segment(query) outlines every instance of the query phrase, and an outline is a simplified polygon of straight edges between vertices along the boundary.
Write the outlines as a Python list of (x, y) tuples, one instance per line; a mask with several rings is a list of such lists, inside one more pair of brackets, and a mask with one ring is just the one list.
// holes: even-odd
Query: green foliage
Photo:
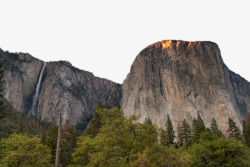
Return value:
[(98, 102), (97, 109), (96, 107), (94, 114), (93, 112), (92, 118), (87, 127), (85, 130), (85, 134), (90, 136), (94, 138), (100, 131), (101, 127), (102, 127), (102, 123), (101, 119), (102, 113), (104, 109), (102, 103), (100, 102)]
[(167, 121), (165, 127), (166, 125), (167, 139), (167, 145), (172, 144), (174, 144), (175, 135), (175, 131), (174, 133), (172, 122), (168, 114), (167, 116)]
[[(97, 135), (93, 139), (92, 136), (81, 137), (78, 141), (78, 145), (73, 154), (73, 166), (82, 166), (86, 165), (93, 166), (128, 166), (136, 159), (138, 159), (138, 154), (141, 154), (147, 147), (151, 147), (155, 144), (157, 144), (157, 129), (155, 125), (149, 124), (144, 124), (136, 123), (136, 117), (133, 116), (128, 119), (124, 118), (122, 111), (116, 108), (108, 110), (104, 109), (102, 113), (101, 118), (102, 127)], [(86, 149), (90, 149), (87, 152)]]
[(189, 166), (249, 166), (250, 158), (250, 153), (248, 149), (238, 141), (231, 139), (222, 138), (217, 135), (214, 135), (216, 127), (210, 131), (204, 126), (200, 132), (198, 141), (192, 145), (191, 138), (191, 128), (185, 119), (179, 127), (178, 140), (181, 147), (177, 149), (172, 145), (167, 145), (167, 131), (160, 128), (160, 138), (161, 144), (159, 144), (157, 139), (158, 135), (158, 131), (156, 126), (147, 122), (142, 124), (135, 121), (138, 119), (134, 116), (125, 119), (121, 110), (116, 109), (106, 110), (104, 108), (100, 116), (102, 126), (95, 137), (89, 136), (82, 136), (78, 138), (77, 146), (72, 155), (73, 159), (71, 165), (77, 167), (83, 166), (126, 167), (136, 167), (140, 166), (144, 167)]
[(193, 120), (192, 129), (193, 134), (192, 138), (193, 142), (198, 142), (200, 138), (200, 134), (204, 132), (206, 129), (206, 128), (202, 119), (199, 113), (197, 116), (197, 117), (198, 118)]
[(250, 151), (241, 143), (235, 140), (222, 138), (212, 135), (208, 132), (205, 132), (201, 134), (199, 143), (195, 143), (188, 151), (190, 154), (191, 158), (192, 166), (205, 166), (210, 167), (220, 166), (245, 167), (250, 166)]
[(29, 137), (26, 135), (17, 134), (13, 134), (7, 139), (2, 139), (0, 143), (1, 155), (0, 163), (1, 165), (0, 166), (21, 166), (30, 167), (34, 166), (39, 167), (50, 166), (50, 160), (51, 156), (49, 148), (40, 143), (40, 139), (37, 137)]
[(246, 117), (243, 124), (243, 134), (244, 142), (250, 149), (250, 113), (246, 112)]
[(146, 148), (143, 153), (140, 154), (138, 159), (131, 164), (131, 167), (136, 167), (140, 166), (145, 167), (162, 167), (169, 166), (182, 167), (186, 167), (190, 166), (190, 163), (188, 154), (184, 151), (180, 149), (177, 149), (173, 147), (166, 147), (162, 145), (155, 144), (150, 148)]
[(165, 123), (166, 129), (167, 130), (165, 130), (161, 128), (160, 129), (160, 140), (161, 144), (165, 146), (169, 146), (170, 144), (174, 144), (175, 134), (174, 129), (173, 131), (173, 126), (170, 118), (168, 114), (166, 124)]
[(57, 126), (55, 121), (52, 125), (52, 126), (47, 136), (46, 141), (46, 145), (50, 148), (51, 152), (51, 163), (55, 163), (56, 152), (57, 142), (58, 130), (58, 126)]
[(188, 147), (191, 146), (192, 141), (191, 128), (190, 126), (185, 119), (182, 122), (181, 126), (178, 127), (178, 142), (179, 146), (180, 146), (184, 145)]
[(234, 138), (236, 140), (240, 140), (238, 141), (242, 140), (242, 138), (241, 133), (239, 129), (236, 125), (234, 121), (230, 118), (229, 119), (228, 123), (229, 127), (228, 132), (229, 132), (229, 136), (230, 138)]
[(60, 164), (64, 166), (68, 166), (70, 164), (72, 157), (71, 153), (72, 154), (73, 153), (75, 146), (76, 148), (77, 136), (78, 136), (77, 133), (71, 125), (70, 127), (70, 123), (67, 119), (63, 127), (61, 138), (61, 145), (60, 162), (61, 160)]
[[(89, 124), (85, 134), (87, 135), (79, 137), (74, 128), (70, 124), (68, 119), (63, 126), (61, 140), (61, 166), (68, 166), (79, 167), (83, 166), (94, 167), (141, 167), (190, 166), (250, 166), (250, 152), (248, 148), (238, 141), (232, 139), (220, 138), (218, 127), (215, 120), (212, 121), (211, 130), (207, 130), (199, 114), (193, 125), (193, 131), (196, 137), (196, 141), (192, 146), (192, 140), (191, 127), (184, 118), (178, 129), (178, 143), (180, 147), (178, 149), (174, 147), (174, 131), (169, 115), (166, 124), (166, 130), (160, 128), (160, 131), (149, 118), (145, 123), (138, 123), (136, 115), (128, 118), (124, 117), (123, 112), (117, 108), (107, 110), (100, 105), (96, 109), (95, 115), (93, 115), (93, 121)], [(55, 158), (57, 139), (58, 128), (55, 122), (51, 128), (48, 134), (44, 133), (40, 136), (47, 146), (44, 146), (37, 137), (29, 137), (26, 135), (20, 135), (14, 134), (7, 139), (3, 139), (0, 143), (0, 162), (2, 166), (49, 166), (55, 162)], [(250, 119), (245, 121), (244, 139), (247, 138)], [(37, 124), (29, 118), (28, 127), (35, 126), (43, 123)], [(229, 125), (236, 136), (235, 124), (231, 121)], [(26, 124), (19, 131), (26, 131)], [(0, 122), (7, 119), (3, 118)], [(160, 139), (160, 145), (158, 139)]]
[(166, 146), (168, 145), (167, 139), (168, 141), (167, 135), (167, 131), (162, 128), (161, 127), (159, 131), (160, 137), (160, 141), (161, 145)]
[(147, 147), (141, 155), (140, 154), (138, 160), (135, 160), (137, 161), (131, 163), (130, 167), (139, 167), (137, 166), (144, 167), (155, 167), (155, 165), (150, 162), (149, 155), (149, 153), (150, 151)]
[(223, 135), (221, 131), (222, 130), (218, 130), (220, 129), (218, 128), (216, 120), (213, 118), (212, 120), (211, 129), (211, 133), (214, 135), (216, 135), (220, 137), (223, 137)]
[(5, 117), (4, 118), (0, 120), (0, 138), (8, 138), (11, 134), (16, 133), (25, 133), (33, 135), (45, 135), (51, 125), (50, 123), (42, 122), (41, 122), (33, 117), (29, 118), (29, 117), (21, 113), (14, 110), (7, 104), (5, 106), (4, 115)]
[(148, 117), (147, 117), (144, 122), (146, 124), (151, 124), (152, 125), (153, 124), (151, 119)]
[(77, 143), (77, 147), (72, 155), (73, 159), (72, 160), (72, 166), (85, 166), (89, 164), (90, 162), (90, 155), (94, 153), (97, 146), (94, 139), (89, 136), (80, 136), (78, 139)]

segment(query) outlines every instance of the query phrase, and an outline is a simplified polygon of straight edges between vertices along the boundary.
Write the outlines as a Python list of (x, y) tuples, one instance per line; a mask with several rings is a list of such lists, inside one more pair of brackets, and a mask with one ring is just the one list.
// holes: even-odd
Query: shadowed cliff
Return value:
[[(36, 118), (50, 122), (58, 119), (59, 113), (61, 113), (64, 120), (69, 119), (72, 125), (79, 123), (86, 124), (90, 118), (98, 101), (101, 101), (106, 108), (120, 107), (121, 95), (121, 85), (105, 79), (95, 77), (92, 73), (77, 69), (67, 62), (63, 61), (57, 62), (47, 62), (43, 72), (39, 99), (36, 110)], [(20, 112), (27, 114), (31, 108), (33, 98), (40, 73), (44, 64), (44, 62), (35, 58), (28, 54), (22, 53), (11, 53), (0, 50), (0, 58), (4, 63), (5, 77), (5, 97), (11, 104), (14, 108)]]

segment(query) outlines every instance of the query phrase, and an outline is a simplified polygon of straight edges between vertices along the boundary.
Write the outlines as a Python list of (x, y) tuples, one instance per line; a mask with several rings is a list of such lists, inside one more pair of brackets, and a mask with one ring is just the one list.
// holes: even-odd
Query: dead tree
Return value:
[(60, 163), (60, 148), (61, 134), (61, 113), (59, 116), (59, 123), (58, 130), (57, 145), (56, 154), (55, 167), (59, 167)]

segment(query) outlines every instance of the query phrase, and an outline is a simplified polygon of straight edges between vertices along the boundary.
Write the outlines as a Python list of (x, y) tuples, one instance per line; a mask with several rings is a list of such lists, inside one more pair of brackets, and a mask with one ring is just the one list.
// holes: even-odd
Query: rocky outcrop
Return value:
[[(54, 120), (58, 120), (59, 112), (65, 120), (70, 119), (71, 124), (81, 123), (86, 124), (90, 118), (99, 100), (108, 108), (115, 107), (120, 107), (121, 95), (121, 85), (105, 79), (95, 77), (92, 73), (77, 69), (69, 63), (64, 61), (58, 62), (47, 62), (42, 77), (42, 82), (40, 92), (39, 100), (37, 105), (36, 118), (50, 122)], [(5, 97), (15, 109), (26, 114), (30, 111), (32, 105), (32, 101), (38, 81), (40, 73), (44, 64), (44, 62), (35, 58), (28, 54), (20, 53), (11, 53), (0, 50), (0, 59), (4, 62), (5, 74)]]
[(173, 124), (176, 130), (178, 124), (185, 118), (191, 124), (193, 118), (196, 118), (199, 113), (208, 127), (211, 123), (213, 117), (216, 119), (220, 129), (226, 134), (228, 118), (231, 117), (241, 129), (241, 124), (246, 112), (250, 112), (250, 83), (239, 76), (230, 71), (223, 62), (220, 51), (216, 43), (208, 42), (196, 42), (174, 41), (168, 41), (156, 42), (155, 44), (149, 46), (139, 53), (132, 65), (130, 72), (127, 76), (122, 86), (123, 97), (122, 102), (122, 107), (126, 116), (134, 114), (138, 116), (141, 123), (149, 116), (154, 124), (164, 127), (166, 120), (168, 114), (172, 120)]

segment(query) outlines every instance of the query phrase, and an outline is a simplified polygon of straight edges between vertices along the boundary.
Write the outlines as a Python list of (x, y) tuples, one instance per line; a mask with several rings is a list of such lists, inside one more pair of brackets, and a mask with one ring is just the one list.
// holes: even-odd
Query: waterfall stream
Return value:
[(36, 116), (36, 110), (37, 106), (40, 93), (41, 84), (42, 80), (43, 73), (46, 65), (46, 62), (45, 62), (42, 69), (40, 73), (39, 79), (36, 87), (35, 93), (32, 99), (32, 105), (30, 110), (28, 114), (30, 115), (28, 116)]

